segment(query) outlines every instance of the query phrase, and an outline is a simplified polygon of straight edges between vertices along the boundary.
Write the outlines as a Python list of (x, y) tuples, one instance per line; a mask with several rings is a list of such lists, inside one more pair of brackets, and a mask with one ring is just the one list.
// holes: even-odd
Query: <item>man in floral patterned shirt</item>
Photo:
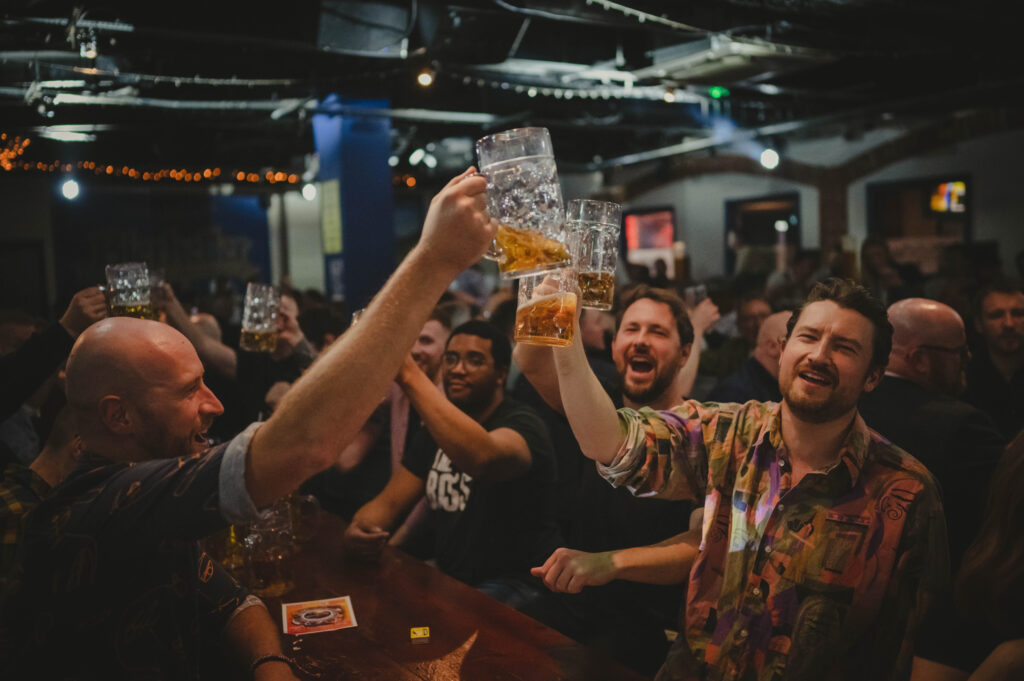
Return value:
[(867, 428), (856, 410), (858, 398), (879, 383), (890, 351), (892, 328), (881, 305), (860, 286), (832, 278), (816, 286), (801, 309), (790, 320), (780, 366), (781, 404), (750, 402), (745, 405), (685, 402), (668, 411), (622, 409), (617, 412), (590, 372), (580, 346), (554, 351), (561, 393), (571, 425), (585, 454), (599, 463), (599, 470), (613, 485), (625, 485), (636, 494), (703, 500), (705, 511), (701, 552), (690, 574), (684, 631), (671, 651), (658, 679), (754, 680), (899, 679), (908, 676), (913, 632), (948, 576), (946, 537), (939, 497), (930, 473), (917, 461)]

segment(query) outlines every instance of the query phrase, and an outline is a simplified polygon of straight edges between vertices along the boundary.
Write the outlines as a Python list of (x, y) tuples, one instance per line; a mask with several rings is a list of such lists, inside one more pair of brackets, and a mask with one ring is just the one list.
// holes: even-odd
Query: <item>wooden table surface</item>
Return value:
[[(341, 543), (345, 522), (322, 512), (317, 535), (289, 560), (296, 587), (279, 599), (265, 598), (273, 619), (281, 621), (281, 602), (294, 602), (350, 595), (358, 627), (301, 636), (284, 635), (285, 651), (320, 679), (345, 679), (401, 681), (449, 680), (480, 681), (543, 681), (569, 679), (638, 681), (644, 678), (597, 651), (591, 650), (398, 550), (387, 547), (379, 564), (369, 564), (346, 558)], [(410, 640), (410, 627), (430, 627), (430, 643), (413, 645)]]

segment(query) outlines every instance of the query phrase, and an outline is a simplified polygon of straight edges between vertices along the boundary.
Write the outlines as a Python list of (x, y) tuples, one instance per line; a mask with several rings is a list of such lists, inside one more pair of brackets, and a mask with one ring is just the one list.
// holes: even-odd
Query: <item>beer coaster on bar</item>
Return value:
[(283, 630), (285, 634), (302, 635), (338, 630), (357, 626), (356, 620), (349, 596), (302, 602), (282, 604), (282, 614)]

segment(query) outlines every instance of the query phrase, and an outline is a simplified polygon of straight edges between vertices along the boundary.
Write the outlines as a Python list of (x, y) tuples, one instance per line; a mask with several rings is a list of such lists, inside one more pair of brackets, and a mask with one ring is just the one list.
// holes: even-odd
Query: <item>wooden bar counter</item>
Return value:
[[(314, 678), (402, 681), (502, 681), (607, 680), (638, 681), (644, 678), (609, 658), (484, 595), (397, 549), (386, 548), (378, 565), (345, 558), (341, 540), (345, 526), (344, 521), (322, 512), (317, 534), (288, 561), (295, 587), (280, 598), (264, 598), (273, 618), (281, 624), (281, 603), (350, 596), (358, 627), (301, 636), (284, 635), (284, 649)], [(430, 627), (430, 640), (424, 644), (412, 644), (409, 630), (414, 627)]]

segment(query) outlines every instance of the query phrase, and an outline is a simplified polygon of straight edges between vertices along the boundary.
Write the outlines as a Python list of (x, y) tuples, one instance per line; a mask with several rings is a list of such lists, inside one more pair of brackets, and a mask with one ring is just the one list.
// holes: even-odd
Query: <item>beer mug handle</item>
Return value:
[[(494, 238), (488, 250), (483, 255), (484, 258), (490, 260), (500, 263), (505, 259), (501, 248), (496, 238)], [(495, 222), (492, 218), (491, 222), (494, 224)], [(496, 223), (494, 227), (497, 227)]]

